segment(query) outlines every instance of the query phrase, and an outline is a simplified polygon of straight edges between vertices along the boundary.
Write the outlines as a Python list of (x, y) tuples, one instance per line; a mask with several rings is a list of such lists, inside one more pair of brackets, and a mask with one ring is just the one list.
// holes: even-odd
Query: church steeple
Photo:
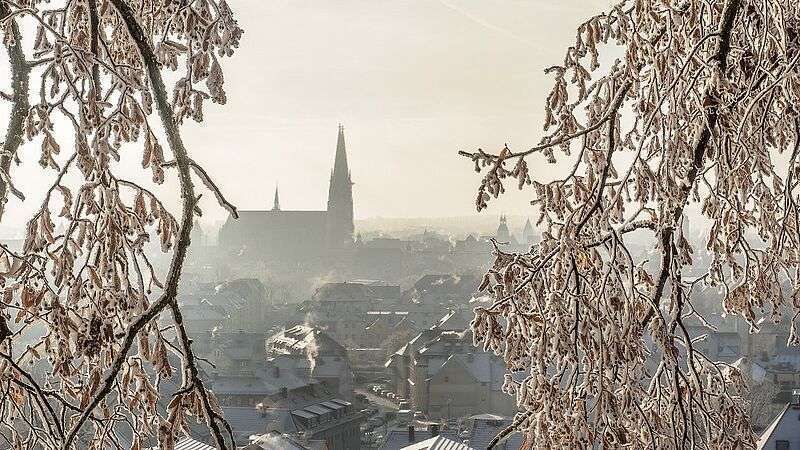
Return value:
[(499, 224), (496, 236), (497, 241), (501, 243), (506, 243), (510, 242), (511, 236), (507, 224), (507, 219), (505, 215), (501, 215), (500, 218), (500, 224)]
[(530, 219), (527, 219), (523, 231), (523, 241), (528, 244), (532, 244), (535, 239), (535, 233), (532, 225)]
[(352, 182), (348, 166), (343, 126), (339, 124), (334, 166), (330, 182), (328, 204), (328, 244), (335, 248), (352, 245), (354, 228), (353, 219), (353, 209)]
[(350, 175), (348, 167), (344, 134), (344, 127), (340, 123), (339, 128), (334, 167), (334, 175), (339, 174), (345, 176), (349, 179)]
[(274, 196), (274, 202), (273, 206), (272, 211), (279, 211), (281, 210), (280, 205), (278, 187), (276, 183), (276, 186)]

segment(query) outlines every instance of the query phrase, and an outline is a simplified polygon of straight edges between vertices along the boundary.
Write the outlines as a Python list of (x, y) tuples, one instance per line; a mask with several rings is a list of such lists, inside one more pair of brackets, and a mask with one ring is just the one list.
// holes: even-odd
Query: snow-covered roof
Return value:
[(766, 369), (746, 357), (741, 357), (731, 365), (740, 370), (743, 374), (748, 376), (752, 380), (759, 383), (764, 381), (767, 375)]
[(757, 450), (771, 450), (776, 448), (776, 441), (787, 441), (790, 449), (800, 448), (800, 428), (797, 423), (800, 421), (800, 405), (794, 404), (787, 404), (784, 408), (762, 434), (756, 445)]
[(475, 448), (440, 435), (402, 448), (405, 450), (475, 450)]
[[(177, 441), (174, 446), (174, 450), (214, 450), (216, 449), (212, 446), (188, 437), (186, 437)], [(153, 447), (149, 450), (158, 450), (158, 447)]]
[[(511, 424), (512, 419), (490, 414), (481, 414), (468, 418), (472, 421), (469, 433), (469, 441), (472, 446), (478, 449), (485, 449), (497, 434)], [(504, 440), (495, 445), (494, 449), (501, 450), (515, 450), (521, 448), (523, 441), (523, 436), (518, 431), (510, 435)]]

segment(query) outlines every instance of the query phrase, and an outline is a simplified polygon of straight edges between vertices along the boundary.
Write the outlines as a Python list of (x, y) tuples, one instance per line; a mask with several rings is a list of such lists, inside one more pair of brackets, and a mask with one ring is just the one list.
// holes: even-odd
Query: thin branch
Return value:
[(12, 106), (5, 139), (0, 156), (0, 221), (1, 221), (10, 192), (22, 201), (26, 197), (14, 186), (10, 176), (11, 164), (15, 160), (19, 147), (23, 141), (23, 128), (24, 122), (30, 108), (28, 97), (29, 75), (30, 70), (26, 62), (24, 51), (22, 47), (22, 36), (15, 19), (8, 17), (11, 13), (9, 6), (6, 2), (0, 2), (0, 21), (11, 20), (7, 30), (10, 30), (11, 38), (4, 41), (11, 43), (7, 45), (12, 78)]
[[(503, 160), (522, 157), (553, 147), (570, 142), (576, 139), (599, 129), (615, 115), (621, 106), (630, 88), (630, 82), (628, 85), (619, 90), (602, 117), (597, 120), (594, 124), (571, 135), (561, 137), (553, 141), (549, 141), (522, 152), (508, 152)], [(474, 159), (482, 157), (488, 160), (497, 160), (499, 156), (487, 154), (482, 151), (472, 153), (464, 151), (458, 151), (459, 155)]]
[[(212, 179), (204, 168), (193, 160), (190, 160), (190, 166), (203, 183), (207, 189), (213, 192), (219, 204), (230, 213), (233, 218), (237, 219), (239, 218), (238, 211), (235, 205), (226, 200), (221, 190)], [(165, 168), (176, 166), (176, 161), (168, 161), (161, 165)]]

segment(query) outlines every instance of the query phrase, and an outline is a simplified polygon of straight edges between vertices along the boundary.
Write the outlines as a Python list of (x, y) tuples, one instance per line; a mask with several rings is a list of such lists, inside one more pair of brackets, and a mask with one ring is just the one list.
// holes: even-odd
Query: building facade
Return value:
[(268, 338), (266, 342), (266, 349), (269, 359), (276, 362), (294, 363), (294, 367), (298, 367), (303, 363), (307, 368), (309, 377), (326, 385), (331, 392), (335, 392), (341, 397), (350, 398), (353, 390), (353, 371), (345, 348), (319, 328), (302, 325), (297, 325), (288, 329), (283, 330)]
[(473, 346), (471, 332), (457, 314), (451, 313), (431, 329), (423, 331), (395, 353), (385, 364), (397, 395), (410, 401), (413, 409), (421, 411), (432, 419), (454, 419), (481, 413), (488, 413), (506, 416), (513, 415), (516, 411), (515, 399), (501, 390), (506, 372), (504, 362), (498, 357)]
[(219, 232), (219, 245), (224, 251), (255, 260), (302, 261), (353, 247), (354, 224), (353, 219), (353, 198), (351, 174), (348, 167), (343, 126), (339, 126), (334, 166), (330, 180), (327, 207), (326, 211), (295, 211), (281, 209), (277, 188), (271, 209), (239, 211), (239, 219), (230, 216)]

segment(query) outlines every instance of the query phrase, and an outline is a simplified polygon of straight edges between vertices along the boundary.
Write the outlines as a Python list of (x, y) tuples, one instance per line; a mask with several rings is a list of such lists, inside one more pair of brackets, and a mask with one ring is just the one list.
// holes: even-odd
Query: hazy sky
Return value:
[[(204, 123), (185, 126), (184, 139), (195, 158), (207, 167), (234, 203), (244, 210), (271, 207), (273, 187), (278, 182), (284, 209), (319, 209), (325, 206), (328, 180), (334, 157), (337, 123), (344, 123), (353, 181), (357, 217), (403, 217), (472, 215), (473, 201), (479, 181), (469, 161), (456, 155), (457, 149), (499, 149), (506, 141), (514, 150), (532, 145), (541, 137), (542, 105), (551, 85), (542, 68), (561, 62), (565, 48), (574, 42), (576, 24), (608, 5), (608, 0), (516, 1), (476, 0), (418, 0), (396, 1), (356, 0), (228, 0), (245, 32), (239, 51), (224, 63), (228, 105), (207, 105)], [(489, 213), (525, 214), (528, 196), (516, 194), (491, 207)], [(206, 203), (206, 220), (223, 218), (225, 214)], [(37, 155), (32, 153), (26, 158), (35, 166)]]

